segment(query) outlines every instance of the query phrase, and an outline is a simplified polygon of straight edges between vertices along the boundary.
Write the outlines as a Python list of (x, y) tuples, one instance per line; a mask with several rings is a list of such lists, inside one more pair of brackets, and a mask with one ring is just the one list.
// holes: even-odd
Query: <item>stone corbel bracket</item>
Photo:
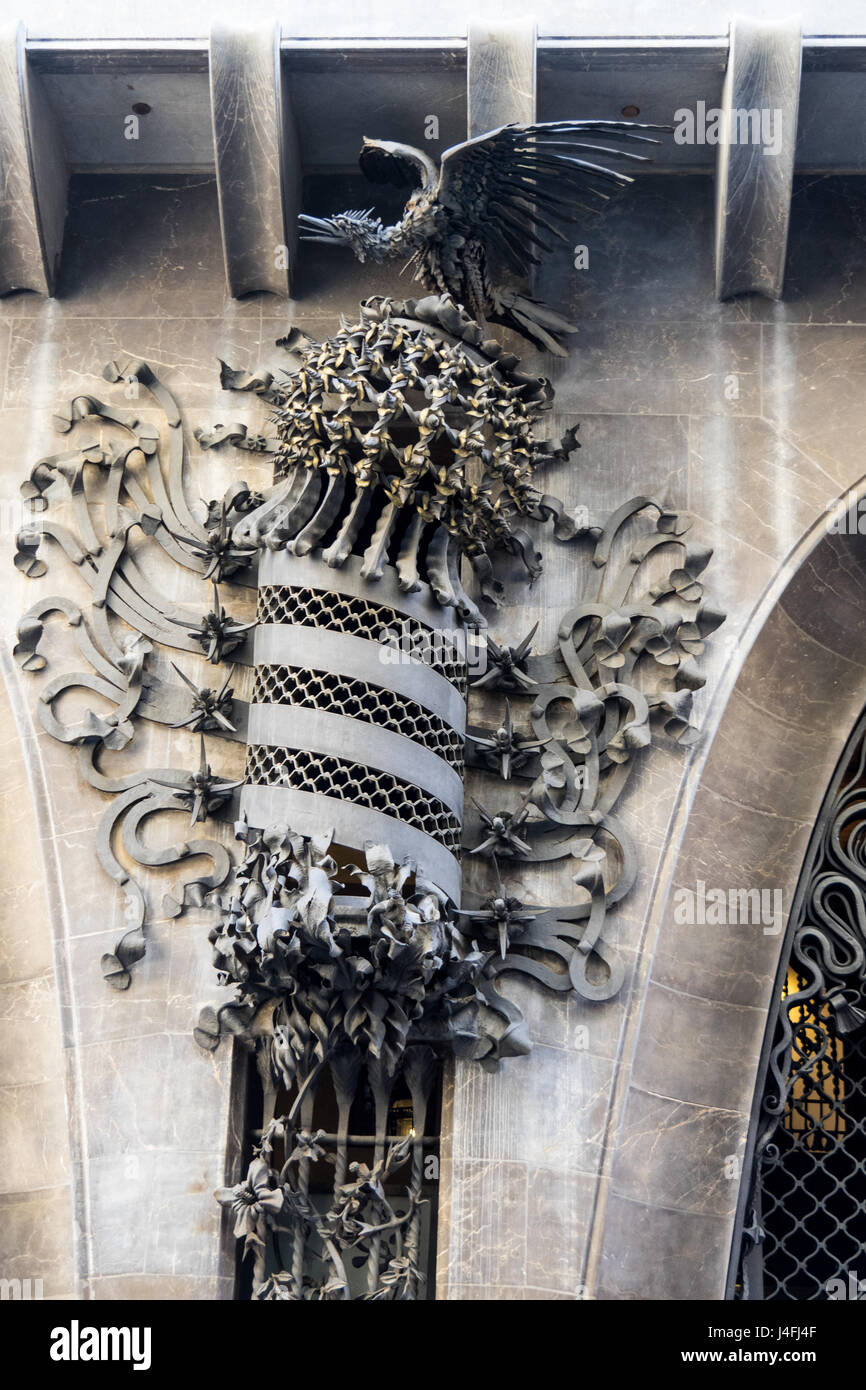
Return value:
[(60, 256), (66, 210), (68, 172), (60, 133), (38, 77), (29, 71), (25, 51), (26, 29), (21, 25), (0, 25), (0, 222), (0, 295), (15, 290), (30, 290), (46, 295), (53, 295)]
[(281, 79), (279, 24), (244, 25), (215, 23), (210, 34), (210, 90), (221, 229), (228, 287), (234, 298), (259, 290), (288, 295), (296, 250), (296, 219), (300, 204), (301, 170), (297, 134), (289, 98)]
[(764, 23), (740, 16), (731, 21), (729, 59), (723, 91), (716, 172), (716, 294), (720, 300), (751, 291), (778, 300), (782, 293), (797, 136), (802, 47), (801, 24), (796, 16), (777, 23)]
[(536, 23), (534, 18), (528, 17), (508, 23), (491, 24), (472, 18), (468, 26), (467, 67), (468, 137), (472, 139), (511, 122), (530, 124), (536, 121)]
[[(512, 21), (492, 23), (470, 17), (467, 30), (467, 139), (473, 139), (509, 123), (532, 124), (537, 120), (537, 25), (533, 15)], [(533, 276), (527, 275), (524, 286), (531, 290)]]

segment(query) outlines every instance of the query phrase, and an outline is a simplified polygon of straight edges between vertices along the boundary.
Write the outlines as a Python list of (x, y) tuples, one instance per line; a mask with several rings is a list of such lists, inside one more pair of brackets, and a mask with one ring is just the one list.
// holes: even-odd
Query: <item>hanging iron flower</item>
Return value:
[(460, 910), (458, 915), (469, 923), (484, 936), (494, 936), (499, 948), (500, 957), (503, 961), (513, 941), (519, 940), (538, 914), (527, 907), (519, 900), (508, 895), (500, 879), (496, 895), (485, 900), (477, 910)]
[(501, 854), (506, 857), (528, 857), (532, 854), (530, 847), (518, 833), (529, 818), (530, 808), (528, 803), (516, 811), (501, 811), (490, 814), (473, 798), (483, 824), (487, 831), (487, 835), (471, 852), (477, 854)]
[(189, 629), (201, 646), (209, 662), (219, 664), (242, 644), (248, 634), (256, 625), (255, 621), (240, 623), (230, 616), (220, 602), (217, 583), (213, 581), (213, 607), (201, 620), (198, 625), (184, 621), (180, 624)]
[(271, 1170), (264, 1159), (257, 1157), (251, 1162), (245, 1180), (232, 1187), (224, 1187), (217, 1189), (214, 1195), (219, 1203), (230, 1211), (234, 1218), (234, 1236), (245, 1241), (245, 1253), (263, 1243), (263, 1227), (272, 1222), (281, 1214), (284, 1204), (283, 1192), (271, 1186)]
[(503, 780), (510, 781), (512, 771), (517, 771), (542, 749), (549, 740), (529, 738), (515, 731), (511, 715), (510, 702), (505, 700), (505, 717), (501, 725), (490, 734), (479, 735), (468, 733), (466, 739), (478, 749), (484, 765), (497, 772)]
[(487, 643), (487, 668), (484, 674), (471, 683), (474, 689), (500, 689), (509, 691), (530, 692), (536, 690), (536, 682), (527, 674), (526, 663), (531, 652), (532, 642), (538, 627), (537, 622), (523, 640), (516, 646), (505, 645), (501, 647), (488, 636)]
[(173, 725), (174, 728), (189, 728), (194, 732), (205, 732), (213, 730), (218, 727), (230, 733), (236, 732), (235, 726), (230, 722), (229, 715), (233, 706), (233, 690), (229, 683), (232, 678), (231, 670), (226, 676), (222, 686), (217, 689), (206, 687), (197, 687), (173, 661), (171, 666), (192, 693), (191, 709), (187, 718)]
[(184, 784), (179, 787), (173, 783), (162, 782), (158, 779), (153, 779), (160, 785), (169, 786), (177, 797), (191, 805), (191, 825), (204, 820), (213, 815), (231, 796), (238, 789), (244, 785), (243, 780), (231, 782), (216, 776), (212, 771), (207, 759), (205, 740), (203, 734), (200, 737), (200, 763), (198, 772), (187, 774)]

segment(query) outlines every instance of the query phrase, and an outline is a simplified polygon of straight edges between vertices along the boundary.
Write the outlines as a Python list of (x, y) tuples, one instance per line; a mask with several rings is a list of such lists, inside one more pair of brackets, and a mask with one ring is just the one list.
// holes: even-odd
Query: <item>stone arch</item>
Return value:
[[(702, 753), (684, 779), (650, 905), (643, 1005), (632, 1017), (628, 1064), (621, 1070), (607, 1138), (608, 1170), (601, 1184), (590, 1257), (590, 1288), (602, 1299), (722, 1299), (724, 1294), (747, 1135), (762, 1046), (787, 921), (810, 836), (833, 772), (866, 701), (866, 540), (856, 532), (857, 505), (866, 488), (863, 482), (804, 536), (753, 613), (737, 656), (722, 677), (709, 713)], [(699, 884), (726, 890), (755, 888), (781, 892), (782, 919), (764, 926), (679, 924), (674, 919), (675, 890)]]

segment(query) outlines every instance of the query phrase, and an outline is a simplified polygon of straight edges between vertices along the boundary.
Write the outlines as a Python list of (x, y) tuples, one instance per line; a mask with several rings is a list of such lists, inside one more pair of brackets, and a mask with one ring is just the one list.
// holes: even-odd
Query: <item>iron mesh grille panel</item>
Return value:
[(866, 1296), (866, 712), (850, 740), (825, 799), (805, 861), (793, 911), (784, 980), (765, 1040), (766, 1084), (756, 1115), (755, 1155), (749, 1180), (734, 1298), (802, 1301)]
[(391, 607), (348, 595), (318, 591), (302, 587), (272, 585), (259, 588), (257, 620), (263, 625), (284, 624), (318, 627), (379, 641), (384, 630), (396, 630), (410, 646), (412, 655), (442, 675), (464, 695), (467, 688), (466, 659), (439, 631), (397, 612)]
[[(866, 1035), (839, 1036), (827, 1006), (811, 1000), (793, 1008), (792, 1074), (794, 1078), (787, 1105), (763, 1169), (762, 1200), (764, 1299), (826, 1300), (828, 1281), (854, 1272), (866, 1279)], [(786, 993), (806, 987), (803, 977), (790, 981)]]
[(370, 683), (321, 671), (280, 666), (257, 667), (252, 703), (288, 705), (303, 708), (325, 710), (384, 728), (418, 742), (445, 760), (462, 775), (463, 767), (463, 739), (446, 722), (417, 703), (394, 692)]
[(444, 803), (420, 788), (390, 774), (333, 756), (269, 745), (250, 745), (247, 756), (246, 780), (250, 785), (282, 786), (327, 796), (365, 806), (393, 817), (427, 834), (455, 855), (459, 853), (461, 838), (461, 824)]

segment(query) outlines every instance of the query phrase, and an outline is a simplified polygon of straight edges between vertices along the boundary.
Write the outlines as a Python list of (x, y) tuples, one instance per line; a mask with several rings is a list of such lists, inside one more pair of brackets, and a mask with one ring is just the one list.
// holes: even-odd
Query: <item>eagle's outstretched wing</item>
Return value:
[[(607, 199), (604, 184), (622, 185), (632, 181), (626, 173), (596, 161), (596, 156), (605, 155), (614, 159), (647, 162), (648, 156), (616, 147), (617, 142), (659, 143), (648, 131), (665, 131), (666, 127), (623, 121), (586, 120), (505, 126), (446, 150), (442, 159), (436, 200), (517, 273), (525, 272), (529, 264), (539, 264), (537, 250), (551, 250), (549, 236), (567, 242), (560, 224), (569, 224), (580, 211), (597, 211), (599, 200)], [(591, 137), (601, 137), (609, 143), (598, 143)]]
[(365, 136), (359, 158), (359, 165), (363, 174), (373, 182), (381, 184), (387, 183), (399, 187), (422, 188), (424, 192), (432, 192), (438, 183), (439, 173), (437, 165), (422, 152), (409, 146), (387, 141), (372, 140)]

